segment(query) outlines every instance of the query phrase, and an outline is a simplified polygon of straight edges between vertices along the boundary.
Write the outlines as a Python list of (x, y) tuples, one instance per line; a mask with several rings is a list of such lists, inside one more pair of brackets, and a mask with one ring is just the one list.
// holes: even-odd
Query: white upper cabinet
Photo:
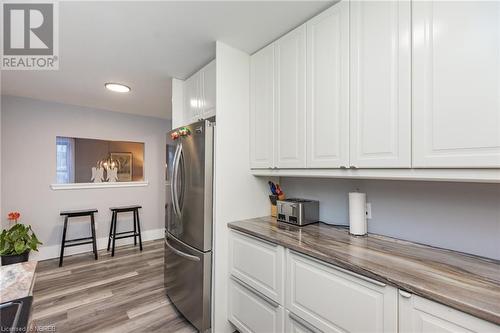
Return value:
[(307, 168), (337, 168), (349, 164), (349, 36), (349, 3), (344, 1), (330, 8), (307, 22), (307, 109), (306, 113), (307, 123), (306, 141), (307, 145)]
[(208, 118), (215, 115), (216, 105), (216, 62), (217, 61), (213, 60), (201, 70), (202, 74), (202, 87), (203, 91), (202, 98), (202, 105), (201, 118)]
[(196, 73), (185, 81), (184, 90), (184, 117), (182, 125), (186, 125), (193, 122), (197, 121), (199, 117), (201, 110), (201, 98), (202, 100), (201, 91), (201, 77), (200, 72)]
[(173, 78), (172, 81), (172, 128), (178, 128), (184, 124), (184, 102), (185, 104), (184, 95), (184, 86), (185, 82), (181, 80)]
[(413, 20), (413, 167), (437, 168), (500, 167), (500, 2), (496, 1), (414, 1), (412, 10)]
[(276, 132), (276, 145), (277, 151), (276, 166), (280, 168), (301, 168), (305, 167), (305, 152), (306, 146), (305, 137), (305, 90), (306, 68), (306, 27), (303, 25), (284, 36), (275, 42), (275, 100), (276, 122), (275, 128)]
[[(250, 117), (251, 169), (330, 169), (337, 176), (361, 176), (371, 170), (336, 171), (335, 168), (368, 169), (396, 169), (383, 174), (384, 179), (406, 171), (403, 177), (414, 177), (414, 171), (403, 169), (424, 168), (435, 180), (459, 171), (465, 173), (459, 179), (475, 179), (476, 171), (497, 181), (498, 175), (491, 176), (491, 172), (500, 168), (500, 1), (357, 1), (339, 2), (252, 56), (251, 63), (251, 113)], [(285, 170), (280, 174), (301, 175), (301, 170)], [(450, 170), (433, 170), (443, 167)]]
[(214, 59), (213, 61), (184, 81), (184, 89), (183, 94), (184, 102), (184, 106), (182, 111), (183, 115), (182, 124), (176, 121), (176, 127), (189, 124), (215, 115), (216, 111), (216, 63)]
[(274, 44), (272, 44), (251, 56), (251, 82), (250, 91), (251, 95), (250, 100), (250, 158), (251, 168), (270, 168), (274, 167), (274, 119), (275, 115), (274, 110)]
[(350, 166), (360, 168), (411, 168), (411, 162), (411, 9), (409, 1), (350, 1)]

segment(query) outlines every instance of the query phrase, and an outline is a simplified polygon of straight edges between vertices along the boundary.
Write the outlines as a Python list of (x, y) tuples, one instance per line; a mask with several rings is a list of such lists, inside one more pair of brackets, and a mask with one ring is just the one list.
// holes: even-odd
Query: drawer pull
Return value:
[(232, 279), (239, 284), (244, 287), (251, 292), (268, 303), (272, 306), (276, 308), (280, 307), (279, 306), (279, 303), (278, 303), (267, 296), (249, 286), (245, 283), (236, 277), (235, 276), (231, 276)]
[(305, 327), (309, 330), (316, 333), (320, 333), (324, 332), (322, 331), (306, 321), (298, 316), (291, 312), (288, 312), (288, 316), (293, 320), (301, 325)]
[(309, 260), (320, 264), (321, 265), (328, 267), (346, 274), (357, 278), (378, 286), (380, 287), (384, 287), (388, 286), (384, 283), (354, 272), (348, 270), (321, 260), (306, 255), (292, 250), (293, 254), (302, 258), (306, 260)]
[(402, 297), (407, 298), (411, 298), (412, 294), (402, 290), (399, 290), (399, 293)]
[(277, 244), (272, 242), (255, 236), (238, 230), (236, 229), (231, 229), (231, 231), (238, 235), (239, 235), (244, 238), (248, 238), (258, 242), (266, 244), (276, 248), (276, 247), (280, 246)]

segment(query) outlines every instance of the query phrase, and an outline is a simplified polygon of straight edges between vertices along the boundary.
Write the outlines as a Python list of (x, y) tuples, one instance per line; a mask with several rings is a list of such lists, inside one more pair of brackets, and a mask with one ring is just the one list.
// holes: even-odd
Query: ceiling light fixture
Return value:
[(126, 93), (131, 91), (131, 88), (123, 84), (115, 83), (111, 83), (105, 83), (105, 87), (109, 90), (116, 92), (122, 93)]

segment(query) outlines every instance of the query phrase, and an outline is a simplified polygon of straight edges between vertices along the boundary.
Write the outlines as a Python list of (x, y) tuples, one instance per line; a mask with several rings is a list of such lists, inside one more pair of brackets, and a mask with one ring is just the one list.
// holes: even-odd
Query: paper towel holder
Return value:
[(349, 234), (356, 236), (367, 236), (367, 220), (366, 197), (366, 193), (360, 193), (358, 188), (355, 190), (358, 192), (349, 192), (348, 196), (349, 208)]

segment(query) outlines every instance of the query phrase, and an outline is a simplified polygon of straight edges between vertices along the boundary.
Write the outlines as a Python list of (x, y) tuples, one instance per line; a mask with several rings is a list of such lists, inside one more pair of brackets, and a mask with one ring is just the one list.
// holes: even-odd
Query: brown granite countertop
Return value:
[(320, 223), (300, 227), (278, 222), (270, 216), (229, 223), (230, 228), (277, 244), (354, 272), (449, 306), (494, 323), (500, 324), (500, 262), (498, 261), (438, 248), (417, 244), (388, 237), (370, 234), (364, 237), (351, 236), (346, 228), (338, 227)]
[(0, 303), (2, 303), (21, 298), (29, 296), (31, 294), (35, 275), (35, 271), (37, 263), (35, 260), (21, 263), (8, 265), (0, 267)]

